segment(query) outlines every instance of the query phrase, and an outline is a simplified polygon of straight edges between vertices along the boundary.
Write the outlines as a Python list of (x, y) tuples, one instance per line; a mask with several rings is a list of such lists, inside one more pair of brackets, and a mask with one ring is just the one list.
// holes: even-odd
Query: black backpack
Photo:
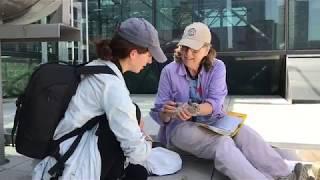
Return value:
[[(55, 63), (48, 63), (39, 66), (32, 75), (24, 92), (17, 100), (16, 104), (17, 108), (12, 131), (12, 145), (16, 145), (17, 152), (24, 155), (32, 158), (41, 159), (49, 155), (55, 156), (58, 153), (53, 151), (57, 151), (57, 146), (63, 141), (69, 138), (77, 135), (78, 136), (67, 152), (62, 158), (64, 162), (72, 154), (79, 142), (84, 132), (90, 129), (97, 124), (101, 117), (97, 117), (87, 122), (84, 126), (73, 131), (61, 137), (60, 139), (53, 141), (54, 132), (59, 122), (63, 117), (65, 112), (72, 97), (75, 93), (79, 83), (81, 80), (80, 76), (100, 73), (117, 75), (107, 66), (96, 66), (70, 65)], [(14, 143), (13, 139), (16, 131), (16, 139)]]

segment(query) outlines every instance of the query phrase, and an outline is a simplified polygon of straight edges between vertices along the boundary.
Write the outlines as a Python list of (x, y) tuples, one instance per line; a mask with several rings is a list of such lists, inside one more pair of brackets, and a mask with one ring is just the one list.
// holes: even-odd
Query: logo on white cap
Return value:
[(194, 36), (196, 33), (196, 29), (194, 28), (190, 28), (187, 33), (188, 36)]

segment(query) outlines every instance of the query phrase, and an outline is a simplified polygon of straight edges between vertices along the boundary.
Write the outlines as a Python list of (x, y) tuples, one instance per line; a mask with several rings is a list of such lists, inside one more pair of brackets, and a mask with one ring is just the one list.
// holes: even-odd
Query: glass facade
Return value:
[(276, 50), (284, 49), (284, 0), (253, 0), (247, 1), (225, 0), (215, 1), (211, 0), (187, 1), (179, 1), (157, 0), (157, 28), (160, 32), (161, 38), (166, 42), (174, 41), (179, 39), (186, 25), (196, 21), (202, 22), (207, 24), (211, 30), (213, 38), (213, 44), (217, 51), (229, 52), (234, 51)]
[(89, 35), (91, 39), (100, 38), (111, 37), (116, 26), (120, 22), (130, 17), (142, 17), (153, 23), (159, 32), (161, 42), (165, 49), (173, 43), (176, 43), (181, 36), (184, 28), (189, 24), (196, 21), (204, 22), (210, 27), (213, 37), (213, 44), (218, 51), (228, 52), (237, 51), (274, 50), (281, 50), (285, 49), (285, 35), (284, 31), (285, 13), (285, 0), (246, 0), (242, 1), (230, 0), (212, 1), (214, 0), (148, 0), (89, 0), (88, 4), (89, 8)]
[[(208, 0), (89, 0), (88, 4), (89, 8), (89, 38), (92, 40), (112, 37), (115, 27), (122, 21), (130, 17), (143, 17), (152, 23), (158, 31), (162, 47), (171, 63), (172, 59), (172, 54), (186, 26), (193, 22), (199, 21), (207, 24), (211, 31), (213, 39), (212, 42), (213, 47), (218, 51), (218, 58), (224, 61), (227, 67), (228, 74), (227, 81), (229, 88), (229, 94), (282, 94), (284, 88), (283, 71), (286, 47), (286, 8), (287, 0), (222, 0), (218, 1)], [(132, 73), (125, 74), (125, 78), (131, 93), (156, 93), (160, 73), (165, 64), (161, 64), (154, 62), (151, 66), (147, 67), (143, 72), (137, 75)], [(94, 51), (91, 51), (91, 58), (94, 59)]]
[[(225, 62), (227, 69), (227, 81), (230, 94), (263, 95), (283, 95), (285, 90), (286, 66), (286, 55), (295, 53), (306, 54), (311, 52), (320, 54), (320, 24), (317, 19), (320, 15), (320, 0), (314, 0), (187, 0), (88, 0), (88, 27), (90, 60), (95, 58), (94, 44), (96, 40), (112, 37), (114, 30), (120, 22), (130, 17), (143, 17), (153, 24), (159, 32), (160, 43), (168, 58), (168, 63), (172, 61), (172, 54), (186, 26), (193, 22), (199, 21), (208, 24), (213, 38), (212, 45), (218, 52), (218, 58)], [(154, 62), (139, 74), (127, 73), (125, 78), (131, 93), (156, 93), (160, 74), (166, 63), (162, 64)], [(28, 45), (3, 43), (3, 69), (8, 67), (4, 67), (6, 62), (14, 62), (22, 58), (29, 59), (36, 64), (41, 62), (41, 43)], [(49, 60), (60, 59), (58, 43), (48, 42), (47, 52)], [(10, 84), (4, 73), (4, 83)], [(82, 2), (83, 12), (85, 0), (78, 0)], [(88, 50), (83, 47), (83, 54)]]

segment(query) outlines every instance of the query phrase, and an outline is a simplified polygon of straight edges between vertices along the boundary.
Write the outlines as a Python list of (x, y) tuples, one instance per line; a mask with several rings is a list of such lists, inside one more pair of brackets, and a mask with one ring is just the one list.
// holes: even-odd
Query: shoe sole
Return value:
[(314, 172), (315, 176), (315, 180), (320, 180), (320, 167), (319, 167), (315, 169)]
[(312, 170), (315, 177), (315, 180), (320, 180), (320, 163), (314, 163), (312, 166)]
[(304, 165), (300, 163), (296, 164), (296, 165), (294, 169), (294, 171), (296, 175), (296, 180), (311, 180), (308, 174), (308, 169), (307, 165)]

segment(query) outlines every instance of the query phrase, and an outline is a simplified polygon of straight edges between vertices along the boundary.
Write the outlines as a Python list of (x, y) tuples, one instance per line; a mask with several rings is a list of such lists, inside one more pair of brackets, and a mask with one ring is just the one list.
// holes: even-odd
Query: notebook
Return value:
[(205, 123), (207, 124), (202, 123), (198, 123), (199, 126), (219, 134), (228, 136), (232, 136), (232, 137), (236, 135), (247, 117), (247, 115), (245, 114), (234, 112), (228, 112), (227, 115), (220, 119), (215, 122), (211, 123)]

